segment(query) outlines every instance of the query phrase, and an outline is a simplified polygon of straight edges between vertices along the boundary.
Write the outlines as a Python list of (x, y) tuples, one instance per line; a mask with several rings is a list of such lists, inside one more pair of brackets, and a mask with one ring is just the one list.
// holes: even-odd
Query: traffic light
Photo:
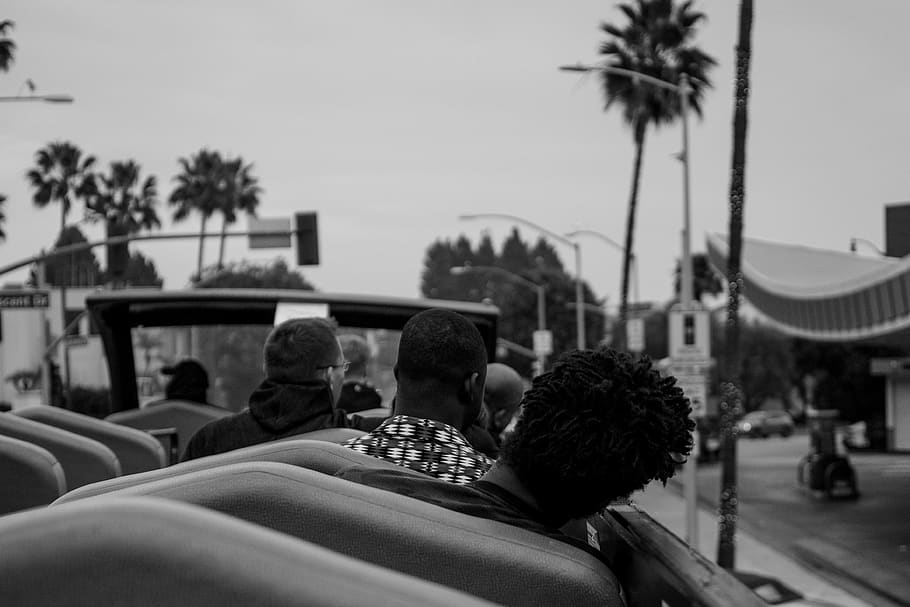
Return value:
[(318, 229), (317, 222), (317, 216), (315, 212), (295, 213), (295, 234), (297, 250), (297, 265), (319, 265)]
[(683, 314), (683, 344), (689, 346), (695, 345), (696, 341), (696, 334), (695, 327), (696, 319), (694, 314)]

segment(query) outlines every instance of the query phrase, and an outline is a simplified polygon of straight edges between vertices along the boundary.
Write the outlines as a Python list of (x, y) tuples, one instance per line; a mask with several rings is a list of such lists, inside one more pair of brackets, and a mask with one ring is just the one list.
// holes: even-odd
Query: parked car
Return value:
[(747, 413), (737, 422), (737, 430), (740, 435), (764, 438), (775, 434), (785, 438), (794, 433), (794, 422), (790, 414), (785, 411), (776, 411), (760, 410)]

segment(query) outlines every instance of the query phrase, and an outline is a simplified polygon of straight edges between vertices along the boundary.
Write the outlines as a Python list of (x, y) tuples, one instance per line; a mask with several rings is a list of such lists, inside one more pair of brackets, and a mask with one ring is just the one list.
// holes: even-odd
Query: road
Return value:
[[(849, 457), (856, 471), (861, 496), (855, 500), (832, 501), (812, 495), (797, 483), (797, 464), (809, 449), (809, 440), (804, 432), (788, 438), (740, 439), (738, 445), (739, 525), (745, 530), (784, 553), (827, 570), (832, 578), (851, 578), (848, 582), (876, 588), (901, 604), (910, 604), (910, 454), (850, 453)], [(698, 490), (701, 503), (715, 509), (720, 491), (720, 464), (702, 464), (698, 471)]]

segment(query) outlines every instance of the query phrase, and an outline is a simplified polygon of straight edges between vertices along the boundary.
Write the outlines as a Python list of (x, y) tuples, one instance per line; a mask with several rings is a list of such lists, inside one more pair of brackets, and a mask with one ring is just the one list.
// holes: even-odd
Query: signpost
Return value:
[[(676, 377), (678, 385), (690, 401), (692, 409), (691, 417), (698, 419), (706, 414), (708, 378), (712, 362), (710, 348), (710, 314), (698, 301), (692, 301), (687, 304), (675, 304), (670, 311), (668, 321), (668, 340), (670, 363), (669, 373)], [(697, 548), (696, 469), (700, 443), (697, 426), (693, 433), (693, 450), (684, 468), (685, 488), (685, 497), (687, 513), (687, 542)]]

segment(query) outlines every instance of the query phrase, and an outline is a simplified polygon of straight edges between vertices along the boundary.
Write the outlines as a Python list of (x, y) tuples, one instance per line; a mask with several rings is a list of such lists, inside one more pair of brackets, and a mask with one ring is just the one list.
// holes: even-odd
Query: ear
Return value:
[(484, 382), (476, 371), (464, 380), (463, 389), (463, 397), (466, 405), (465, 410), (465, 426), (472, 424), (478, 417), (483, 404), (484, 388)]

